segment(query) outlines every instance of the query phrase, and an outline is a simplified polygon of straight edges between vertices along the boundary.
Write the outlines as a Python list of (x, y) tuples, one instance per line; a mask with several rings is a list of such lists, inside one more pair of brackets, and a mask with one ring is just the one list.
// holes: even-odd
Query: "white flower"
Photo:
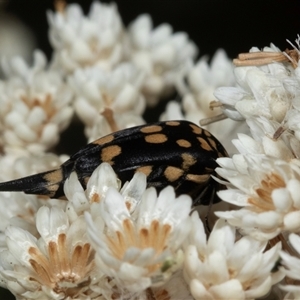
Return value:
[[(217, 89), (214, 94), (221, 101), (224, 114), (235, 120), (248, 119), (252, 117), (263, 117), (282, 125), (287, 129), (298, 131), (299, 107), (300, 84), (298, 67), (294, 70), (291, 65), (280, 61), (276, 62), (275, 57), (272, 63), (272, 56), (265, 65), (251, 66), (239, 66), (235, 68), (234, 73), (238, 87), (222, 87)], [(271, 44), (271, 47), (265, 47), (262, 52), (255, 48), (250, 49), (250, 54), (265, 55), (277, 54), (285, 57), (278, 48)]]
[[(217, 115), (221, 113), (221, 109), (217, 107), (211, 108), (210, 104), (215, 98), (213, 93), (215, 89), (221, 86), (230, 86), (235, 85), (235, 82), (233, 74), (233, 66), (231, 60), (227, 57), (225, 52), (223, 49), (219, 49), (214, 55), (210, 64), (207, 61), (207, 57), (202, 57), (196, 64), (187, 74), (187, 82), (186, 87), (182, 81), (179, 91), (183, 96), (183, 107), (188, 119), (195, 122), (199, 122), (199, 120)], [(212, 130), (213, 126), (217, 126), (213, 124), (207, 130)]]
[(252, 299), (266, 295), (273, 285), (283, 278), (281, 272), (272, 273), (271, 271), (279, 257), (279, 251), (282, 247), (279, 243), (269, 250), (265, 251), (266, 242), (260, 242), (250, 237), (243, 237), (235, 243), (235, 228), (229, 225), (223, 220), (217, 221), (207, 241), (202, 222), (200, 220), (196, 211), (192, 216), (193, 223), (191, 232), (186, 244), (184, 268), (184, 273), (194, 299)]
[(72, 90), (63, 81), (61, 77), (57, 72), (46, 70), (46, 58), (42, 52), (36, 51), (34, 54), (34, 62), (31, 68), (27, 66), (23, 59), (19, 57), (14, 58), (11, 62), (3, 61), (3, 66), (7, 79), (4, 81), (0, 81), (0, 128), (3, 136), (2, 140), (4, 149), (7, 153), (15, 150), (34, 153), (43, 152), (58, 142), (60, 132), (67, 127), (71, 119), (74, 109), (70, 106), (73, 95)]
[(141, 292), (150, 287), (163, 285), (181, 265), (182, 257), (181, 245), (189, 231), (189, 214), (192, 203), (190, 197), (183, 195), (176, 198), (173, 188), (167, 187), (157, 196), (155, 188), (148, 188), (132, 214), (130, 212), (123, 197), (113, 188), (109, 189), (106, 196), (99, 206), (97, 215), (93, 217), (89, 214), (85, 214), (88, 225), (88, 232), (96, 250), (97, 255), (96, 262), (104, 274), (115, 279), (119, 289), (131, 292)]
[[(262, 145), (266, 154), (283, 159), (300, 157), (300, 128), (299, 124), (300, 120), (300, 76), (299, 67), (293, 56), (290, 57), (292, 51), (300, 52), (294, 45), (295, 50), (288, 50), (281, 52), (278, 48), (271, 44), (271, 47), (265, 47), (262, 52), (256, 48), (252, 48), (248, 54), (242, 54), (248, 56), (254, 55), (262, 58), (257, 60), (253, 60), (253, 65), (251, 65), (252, 60), (238, 61), (238, 66), (234, 71), (238, 87), (222, 87), (217, 89), (214, 94), (220, 100), (219, 104), (225, 115), (234, 120), (239, 120), (246, 119), (254, 139)], [(299, 36), (295, 43), (299, 46)], [(288, 59), (293, 64), (287, 63)]]
[(0, 256), (1, 268), (0, 274), (2, 283), (19, 299), (91, 299), (101, 295), (101, 290), (93, 288), (97, 285), (100, 278), (99, 272), (95, 273), (94, 252), (87, 238), (85, 222), (82, 217), (70, 224), (66, 213), (61, 209), (57, 207), (48, 208), (46, 207), (41, 207), (36, 216), (36, 226), (40, 236), (38, 239), (33, 236), (25, 230), (20, 228), (11, 226), (7, 228), (6, 232), (7, 250), (1, 252)]
[(106, 194), (109, 188), (113, 188), (118, 189), (124, 199), (127, 208), (131, 211), (133, 211), (140, 200), (146, 188), (146, 176), (139, 172), (134, 175), (130, 182), (126, 182), (121, 189), (121, 183), (111, 166), (107, 163), (101, 163), (94, 171), (87, 184), (86, 190), (83, 190), (82, 186), (78, 180), (76, 173), (72, 173), (65, 183), (64, 188), (65, 194), (69, 201), (67, 212), (71, 220), (75, 220), (78, 216), (82, 215), (84, 211), (89, 211), (96, 216), (98, 211), (93, 208), (98, 203), (102, 202), (106, 198)]
[(194, 59), (197, 53), (197, 49), (194, 43), (189, 40), (187, 34), (183, 32), (173, 33), (172, 27), (168, 24), (162, 24), (153, 30), (152, 18), (147, 14), (141, 15), (129, 25), (128, 32), (128, 37), (129, 47), (127, 55), (129, 60), (146, 72), (147, 77), (143, 87), (143, 93), (145, 94), (148, 104), (154, 105), (158, 102), (159, 98), (168, 94), (174, 89), (176, 82), (181, 80), (191, 66)]
[[(226, 87), (218, 88), (214, 94), (220, 101), (224, 114), (230, 118), (236, 120), (247, 119), (249, 126), (252, 122), (251, 132), (255, 140), (262, 139), (266, 140), (266, 136), (278, 143), (272, 143), (282, 149), (287, 148), (287, 157), (292, 152), (293, 156), (299, 158), (300, 154), (300, 129), (299, 125), (300, 119), (300, 87), (299, 66), (294, 58), (288, 55), (292, 52), (287, 50), (283, 53), (278, 48), (271, 44), (271, 47), (265, 47), (262, 52), (256, 48), (252, 48), (247, 56), (254, 55), (267, 58), (256, 61), (251, 65), (251, 60), (245, 62), (245, 66), (237, 66), (234, 71), (238, 87)], [(286, 62), (288, 56), (291, 64)], [(299, 36), (296, 42), (299, 47)], [(296, 53), (300, 51), (294, 46)], [(260, 65), (261, 61), (265, 65)], [(284, 143), (286, 146), (279, 145)]]
[[(266, 60), (260, 59), (266, 63), (260, 66), (260, 61), (253, 60), (253, 65), (250, 65), (251, 60), (246, 61), (245, 65), (240, 64), (233, 70), (238, 87), (220, 87), (215, 90), (214, 94), (219, 101), (219, 105), (223, 111), (223, 115), (238, 121), (245, 120), (259, 123), (257, 127), (261, 127), (265, 134), (274, 140), (283, 139), (288, 148), (294, 152), (294, 156), (298, 157), (300, 153), (300, 129), (299, 125), (300, 117), (299, 105), (300, 93), (300, 81), (298, 67), (294, 70), (290, 63), (286, 63), (287, 59), (278, 48), (271, 44), (271, 47), (265, 47), (262, 52), (257, 48), (252, 48), (248, 56), (253, 55), (271, 57)], [(293, 58), (289, 59), (293, 62)], [(274, 61), (271, 60), (274, 56)], [(253, 135), (253, 129), (251, 131)]]
[(94, 0), (91, 6), (88, 15), (84, 16), (81, 7), (77, 4), (71, 4), (66, 6), (63, 11), (52, 12), (48, 10), (47, 15), (50, 28), (49, 33), (50, 41), (54, 49), (54, 59), (53, 66), (68, 75), (78, 69), (89, 66), (98, 66), (108, 70), (120, 62), (123, 55), (122, 37), (123, 33), (123, 25), (115, 3), (106, 4)]
[(231, 86), (235, 84), (235, 78), (233, 72), (233, 65), (231, 60), (227, 57), (226, 52), (222, 49), (218, 49), (212, 58), (210, 63), (208, 63), (208, 57), (206, 56), (201, 57), (197, 63), (192, 67), (186, 75), (187, 79), (186, 84), (183, 80), (177, 83), (177, 87), (181, 95), (185, 95), (191, 92), (195, 96), (197, 103), (205, 113), (207, 115), (212, 113), (209, 110), (209, 103), (213, 98), (213, 92), (217, 87), (224, 86)]
[(99, 68), (95, 67), (75, 71), (74, 75), (69, 78), (69, 83), (76, 93), (75, 102), (75, 110), (77, 114), (87, 127), (85, 131), (89, 132), (98, 119), (100, 114), (107, 108), (110, 108), (115, 114), (130, 114), (140, 116), (144, 112), (145, 106), (145, 100), (139, 89), (144, 79), (143, 73), (130, 63), (124, 63), (117, 66), (113, 71), (109, 72), (104, 71)]
[(274, 138), (274, 134), (276, 131), (279, 125), (277, 122), (269, 120), (266, 118), (261, 117), (259, 118), (251, 118), (246, 121), (247, 125), (248, 125), (252, 135), (252, 137), (242, 133), (237, 133), (238, 139), (232, 140), (233, 145), (237, 148), (240, 153), (245, 155), (248, 154), (265, 154), (272, 157), (281, 159), (282, 160), (289, 161), (300, 157), (300, 141), (289, 131), (285, 131), (281, 134), (279, 138)]
[[(264, 116), (281, 122), (284, 118), (287, 111), (290, 105), (291, 99), (290, 95), (284, 87), (283, 81), (291, 76), (291, 69), (282, 63), (276, 62), (261, 66), (255, 66), (235, 67), (234, 72), (238, 88), (220, 88), (215, 91), (215, 95), (225, 106), (224, 112), (226, 113), (226, 106), (239, 112), (241, 118), (247, 118), (250, 116)], [(265, 52), (281, 52), (273, 45), (270, 47), (266, 47), (262, 50)], [(259, 52), (258, 48), (252, 48), (249, 52)]]
[(283, 231), (296, 232), (300, 230), (300, 168), (298, 162), (288, 162), (258, 154), (254, 155), (234, 155), (232, 159), (228, 158), (221, 158), (217, 160), (218, 164), (223, 168), (217, 168), (216, 172), (228, 182), (228, 190), (218, 192), (219, 197), (223, 200), (242, 208), (237, 210), (222, 212), (216, 212), (217, 216), (225, 219), (231, 224), (240, 228), (242, 232), (250, 235), (258, 239), (269, 239), (274, 237)]
[[(285, 70), (283, 66), (276, 64), (272, 67), (276, 67), (280, 70), (275, 70), (275, 75), (271, 73), (271, 69), (268, 73), (264, 72), (258, 68), (252, 67), (254, 68), (249, 67), (245, 70), (241, 70), (241, 68), (236, 68), (235, 73), (237, 77), (239, 76), (245, 78), (245, 89), (249, 94), (243, 99), (237, 102), (235, 106), (238, 111), (246, 118), (253, 116), (263, 116), (281, 122), (284, 118), (290, 106), (291, 102), (290, 96), (284, 88), (282, 79), (277, 77), (277, 72)], [(288, 72), (286, 69), (286, 77), (288, 76)]]
[[(295, 299), (295, 300), (300, 298), (300, 287), (298, 283), (300, 279), (300, 260), (298, 255), (298, 257), (294, 256), (292, 256), (286, 252), (282, 251), (281, 251), (280, 255), (282, 260), (281, 259), (281, 264), (285, 267), (281, 269), (288, 278), (290, 278), (286, 281), (290, 284), (280, 286), (281, 289), (288, 292), (284, 299), (288, 300), (291, 299)], [(296, 252), (295, 254), (299, 255), (300, 253), (300, 239), (299, 235), (293, 234), (293, 233), (289, 235), (289, 241), (291, 245), (292, 245)]]

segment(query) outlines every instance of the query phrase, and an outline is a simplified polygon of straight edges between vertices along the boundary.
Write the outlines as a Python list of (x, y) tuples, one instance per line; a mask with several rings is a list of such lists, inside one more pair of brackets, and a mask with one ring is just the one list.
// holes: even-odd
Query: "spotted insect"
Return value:
[(89, 177), (99, 164), (106, 162), (111, 165), (122, 183), (130, 180), (135, 172), (143, 172), (147, 177), (147, 187), (153, 186), (159, 191), (168, 185), (173, 185), (177, 195), (188, 194), (193, 198), (194, 205), (201, 204), (207, 205), (211, 202), (219, 202), (215, 192), (223, 187), (211, 177), (215, 172), (217, 158), (227, 156), (227, 152), (216, 138), (209, 132), (188, 121), (166, 121), (134, 127), (118, 131), (98, 139), (84, 147), (72, 156), (57, 169), (6, 182), (0, 183), (0, 191), (22, 191), (28, 194), (46, 195), (52, 198), (59, 198), (64, 196), (63, 187), (65, 181), (72, 172), (76, 172), (79, 180), (85, 189)]

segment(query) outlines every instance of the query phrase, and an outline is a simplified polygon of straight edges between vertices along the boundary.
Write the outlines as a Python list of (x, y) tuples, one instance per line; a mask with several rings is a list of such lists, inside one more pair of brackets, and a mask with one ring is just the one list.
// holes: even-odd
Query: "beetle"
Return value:
[(131, 179), (135, 172), (143, 172), (147, 177), (147, 187), (154, 186), (158, 192), (168, 185), (173, 185), (176, 195), (188, 194), (192, 197), (194, 205), (215, 203), (221, 201), (216, 195), (216, 191), (224, 188), (221, 184), (213, 179), (211, 175), (219, 176), (214, 172), (217, 166), (216, 159), (220, 157), (228, 156), (227, 152), (218, 140), (208, 131), (190, 122), (181, 120), (160, 122), (133, 127), (118, 131), (100, 138), (88, 144), (73, 155), (57, 169), (52, 170), (18, 179), (0, 183), (0, 191), (20, 191), (30, 194), (45, 195), (51, 198), (60, 198), (64, 196), (63, 185), (72, 172), (76, 172), (79, 180), (85, 189), (89, 178), (98, 165), (105, 161), (110, 164), (123, 184)]

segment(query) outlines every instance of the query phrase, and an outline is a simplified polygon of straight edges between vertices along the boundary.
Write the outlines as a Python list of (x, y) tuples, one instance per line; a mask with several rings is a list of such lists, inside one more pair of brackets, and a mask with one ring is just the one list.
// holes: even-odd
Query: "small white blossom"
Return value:
[(57, 207), (48, 208), (46, 207), (41, 207), (36, 216), (36, 227), (40, 235), (38, 239), (25, 230), (21, 228), (11, 226), (6, 229), (6, 233), (7, 250), (1, 252), (0, 257), (1, 266), (0, 275), (2, 283), (19, 299), (90, 299), (101, 295), (101, 290), (95, 290), (94, 287), (100, 279), (99, 272), (95, 273), (94, 252), (87, 238), (85, 224), (83, 217), (79, 218), (74, 222), (70, 223), (66, 213), (61, 209)]
[(192, 67), (186, 75), (187, 79), (186, 84), (184, 81), (178, 82), (177, 87), (181, 95), (185, 95), (189, 93), (194, 95), (198, 105), (201, 109), (199, 110), (205, 111), (205, 115), (211, 114), (211, 111), (209, 111), (209, 102), (214, 98), (213, 93), (216, 88), (222, 86), (231, 86), (235, 84), (235, 78), (233, 72), (233, 65), (231, 60), (227, 57), (226, 52), (222, 49), (218, 49), (212, 58), (210, 63), (208, 63), (208, 57), (206, 56), (201, 57), (197, 63)]
[(253, 299), (263, 296), (268, 293), (273, 285), (282, 279), (283, 275), (280, 271), (272, 273), (271, 271), (279, 257), (279, 251), (282, 247), (279, 243), (269, 250), (264, 251), (267, 243), (258, 241), (250, 237), (243, 237), (236, 242), (235, 228), (229, 225), (223, 220), (217, 221), (207, 241), (203, 225), (198, 216), (196, 211), (192, 216), (193, 223), (191, 232), (186, 244), (184, 268), (184, 273), (194, 299), (225, 299)]
[(197, 49), (194, 43), (190, 41), (187, 34), (183, 32), (173, 33), (172, 27), (168, 24), (162, 24), (153, 30), (152, 18), (147, 14), (141, 15), (129, 25), (128, 32), (128, 40), (129, 46), (127, 55), (129, 60), (132, 62), (146, 73), (146, 80), (143, 86), (143, 92), (146, 97), (148, 104), (153, 105), (157, 103), (160, 97), (168, 95), (174, 88), (176, 82), (181, 80), (191, 66), (194, 59), (197, 53)]
[(261, 117), (259, 118), (249, 118), (246, 122), (249, 127), (252, 137), (249, 136), (243, 133), (237, 133), (238, 139), (232, 140), (233, 145), (237, 148), (240, 153), (245, 154), (265, 154), (272, 157), (281, 159), (282, 160), (289, 161), (300, 157), (300, 141), (289, 131), (284, 131), (278, 138), (274, 138), (274, 134), (279, 125), (277, 122), (269, 120), (266, 118)]
[(140, 91), (141, 85), (144, 79), (143, 73), (130, 63), (124, 63), (119, 65), (113, 71), (109, 72), (104, 71), (99, 68), (95, 67), (75, 71), (75, 73), (69, 79), (69, 84), (74, 90), (76, 95), (75, 100), (75, 110), (77, 114), (87, 127), (85, 129), (88, 136), (90, 137), (91, 128), (98, 122), (99, 116), (106, 108), (110, 108), (115, 114), (130, 114), (138, 116), (141, 116), (145, 108), (145, 100)]
[(270, 239), (276, 236), (282, 231), (297, 232), (300, 230), (300, 212), (299, 208), (300, 182), (300, 169), (299, 164), (292, 162), (288, 162), (258, 154), (254, 155), (234, 155), (233, 158), (220, 158), (216, 160), (221, 167), (215, 170), (221, 177), (228, 181), (228, 190), (218, 192), (219, 197), (223, 200), (242, 208), (237, 210), (222, 212), (216, 212), (217, 216), (225, 219), (231, 224), (240, 228), (242, 232), (250, 235), (258, 239)]
[[(235, 76), (238, 87), (234, 88), (232, 87), (228, 88), (224, 87), (217, 89), (214, 94), (224, 105), (224, 112), (226, 115), (227, 109), (236, 110), (241, 115), (236, 119), (248, 118), (251, 116), (262, 116), (281, 122), (284, 118), (291, 105), (292, 96), (284, 86), (284, 81), (292, 77), (293, 77), (293, 71), (289, 66), (279, 62), (275, 62), (261, 66), (239, 66), (234, 69)], [(270, 47), (265, 47), (262, 52), (281, 52), (273, 45)], [(258, 48), (252, 48), (249, 52), (259, 52)], [(227, 117), (232, 117), (229, 113)]]
[(146, 191), (138, 204), (132, 214), (130, 212), (123, 197), (113, 188), (109, 189), (103, 202), (100, 203), (98, 214), (93, 219), (90, 214), (86, 214), (86, 218), (88, 225), (88, 232), (96, 250), (98, 267), (108, 276), (116, 279), (118, 287), (122, 290), (127, 290), (131, 292), (141, 292), (150, 287), (163, 285), (180, 266), (182, 261), (182, 252), (179, 248), (186, 237), (190, 227), (189, 218), (189, 214), (191, 207), (191, 199), (187, 196), (180, 196), (176, 199), (174, 191), (171, 187), (167, 187), (157, 196), (155, 189), (151, 188)]
[(94, 1), (91, 6), (88, 15), (84, 16), (82, 9), (78, 4), (69, 4), (61, 11), (54, 12), (48, 11), (47, 15), (50, 28), (49, 33), (50, 41), (54, 49), (53, 67), (59, 69), (65, 74), (69, 74), (78, 69), (90, 66), (97, 66), (102, 68), (108, 70), (117, 65), (121, 60), (123, 56), (123, 44), (122, 40), (123, 32), (123, 25), (115, 3), (104, 4), (98, 1)]
[[(183, 108), (188, 119), (189, 120), (195, 122), (199, 122), (199, 120), (217, 115), (221, 113), (220, 108), (216, 107), (211, 108), (210, 104), (215, 98), (213, 93), (215, 89), (221, 86), (230, 86), (235, 85), (235, 82), (233, 74), (233, 66), (231, 60), (227, 57), (225, 52), (223, 49), (219, 49), (214, 55), (210, 64), (207, 61), (207, 57), (202, 57), (192, 69), (191, 69), (187, 75), (187, 86), (181, 85), (181, 93), (183, 96)], [(212, 129), (218, 125), (223, 128), (227, 127), (222, 124), (215, 123), (208, 126), (208, 130), (212, 131)], [(230, 127), (237, 126), (236, 123)]]
[[(248, 120), (256, 118), (260, 123), (262, 118), (265, 124), (267, 119), (274, 131), (269, 136), (277, 140), (282, 135), (286, 135), (285, 139), (291, 140), (285, 143), (296, 152), (296, 157), (298, 157), (299, 151), (300, 129), (299, 125), (300, 117), (300, 88), (299, 67), (294, 59), (289, 57), (290, 63), (276, 61), (272, 61), (272, 56), (266, 64), (258, 66), (239, 66), (235, 68), (234, 73), (238, 87), (222, 87), (217, 89), (214, 94), (220, 101), (224, 114), (231, 119), (238, 120), (246, 119)], [(281, 57), (286, 58), (279, 49), (273, 45), (266, 47), (261, 52), (256, 48), (252, 48), (249, 54), (261, 54), (265, 53), (269, 55), (278, 53)], [(299, 46), (299, 38), (295, 41)], [(295, 51), (299, 51), (295, 46)], [(294, 67), (291, 66), (290, 61)], [(284, 53), (288, 56), (287, 52)]]
[[(72, 173), (65, 183), (64, 188), (65, 194), (69, 201), (67, 213), (72, 220), (77, 218), (77, 216), (82, 215), (84, 211), (90, 211), (93, 215), (94, 211), (93, 206), (103, 201), (109, 188), (113, 188), (118, 189), (124, 199), (126, 206), (130, 211), (134, 210), (137, 204), (140, 200), (146, 188), (146, 178), (144, 174), (140, 173), (136, 173), (133, 177), (130, 182), (126, 182), (121, 189), (121, 182), (112, 168), (108, 163), (101, 163), (94, 171), (87, 184), (86, 190), (84, 190), (78, 179), (76, 174)], [(96, 210), (95, 214), (97, 215), (98, 211)]]
[(0, 128), (2, 135), (2, 140), (4, 149), (6, 153), (16, 150), (22, 152), (40, 153), (48, 149), (57, 143), (59, 139), (59, 133), (69, 125), (73, 113), (73, 109), (70, 104), (73, 96), (73, 93), (69, 86), (64, 83), (60, 75), (54, 71), (50, 71), (46, 69), (46, 58), (42, 52), (36, 51), (34, 54), (34, 62), (32, 67), (27, 66), (23, 59), (16, 57), (10, 61), (3, 60), (2, 65), (7, 79), (0, 82)]
[[(299, 129), (300, 113), (300, 88), (299, 67), (296, 60), (288, 55), (292, 51), (286, 50), (285, 55), (276, 47), (272, 43), (270, 47), (265, 47), (262, 52), (255, 48), (251, 49), (249, 55), (272, 55), (264, 65), (254, 66), (237, 66), (234, 71), (236, 80), (238, 87), (222, 87), (217, 89), (214, 94), (219, 99), (222, 106), (223, 113), (233, 120), (241, 120), (246, 119), (248, 124), (251, 128), (251, 132), (255, 140), (265, 144), (264, 147), (273, 156), (285, 159), (291, 156), (298, 158), (300, 157), (300, 133)], [(299, 46), (299, 36), (295, 43)], [(294, 50), (299, 54), (299, 50), (294, 46)], [(275, 151), (272, 150), (272, 143), (275, 147)]]

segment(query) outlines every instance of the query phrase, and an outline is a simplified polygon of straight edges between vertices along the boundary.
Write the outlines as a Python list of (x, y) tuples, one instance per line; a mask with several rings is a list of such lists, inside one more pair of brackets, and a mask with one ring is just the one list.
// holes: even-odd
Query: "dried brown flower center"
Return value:
[(260, 212), (273, 210), (276, 208), (275, 207), (272, 200), (272, 194), (273, 190), (286, 187), (286, 185), (282, 177), (276, 173), (271, 173), (267, 175), (266, 175), (265, 179), (262, 180), (259, 187), (255, 190), (258, 197), (250, 197), (248, 200), (249, 203), (255, 206), (255, 209), (258, 209)]
[(42, 285), (52, 288), (55, 293), (64, 293), (65, 295), (72, 296), (77, 295), (82, 289), (86, 289), (90, 282), (90, 278), (89, 275), (94, 266), (94, 251), (89, 243), (86, 243), (82, 245), (77, 245), (70, 250), (66, 240), (66, 234), (60, 234), (57, 241), (50, 241), (48, 244), (48, 256), (44, 255), (38, 248), (32, 247), (29, 248), (28, 253), (30, 256), (29, 262), (34, 270), (36, 275), (32, 276), (31, 280), (39, 282)]
[(53, 100), (51, 95), (49, 94), (47, 94), (44, 99), (35, 98), (31, 98), (26, 96), (22, 96), (20, 97), (21, 99), (26, 105), (29, 109), (31, 109), (38, 106), (42, 108), (46, 115), (48, 120), (52, 118), (57, 112), (57, 111), (54, 105), (53, 104)]
[[(148, 228), (142, 228), (137, 230), (132, 221), (126, 218), (123, 222), (123, 231), (118, 231), (114, 232), (114, 234), (106, 236), (108, 245), (113, 255), (117, 258), (121, 260), (124, 256), (127, 250), (132, 247), (142, 249), (149, 248), (153, 248), (155, 251), (155, 256), (158, 256), (166, 249), (169, 236), (173, 228), (168, 224), (160, 224), (158, 220), (153, 220)], [(160, 264), (151, 264), (147, 267), (150, 273), (156, 270), (160, 267)]]

